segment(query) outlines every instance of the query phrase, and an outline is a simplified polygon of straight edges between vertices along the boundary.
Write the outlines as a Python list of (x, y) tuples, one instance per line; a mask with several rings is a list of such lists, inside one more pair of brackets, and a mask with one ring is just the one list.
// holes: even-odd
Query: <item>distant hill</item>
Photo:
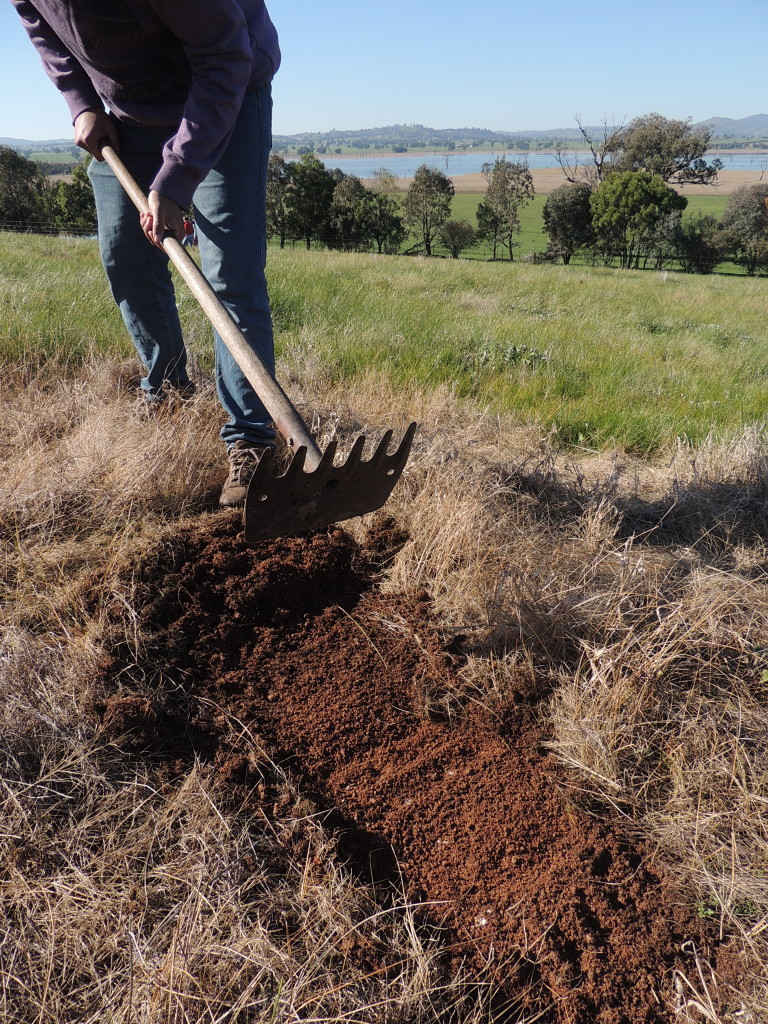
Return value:
[(20, 139), (5, 137), (0, 137), (0, 145), (4, 145), (17, 150), (26, 149), (30, 149), (36, 151), (51, 148), (69, 148), (73, 146), (73, 139), (36, 140)]
[(757, 114), (738, 119), (719, 117), (714, 117), (700, 123), (713, 128), (713, 137), (730, 137), (743, 139), (768, 137), (768, 114)]
[[(332, 130), (325, 132), (306, 132), (289, 135), (274, 134), (273, 145), (276, 150), (307, 146), (322, 152), (323, 148), (343, 146), (362, 149), (404, 147), (408, 149), (453, 147), (457, 148), (496, 145), (512, 148), (529, 143), (541, 145), (559, 140), (570, 142), (581, 139), (578, 127), (498, 131), (482, 128), (464, 128), (436, 129), (418, 124), (410, 124), (351, 130)], [(741, 118), (713, 117), (699, 123), (713, 128), (713, 139), (746, 141), (755, 140), (768, 141), (768, 114), (756, 114)], [(72, 139), (35, 140), (0, 137), (0, 145), (8, 146), (22, 153), (70, 152), (74, 149)], [(589, 133), (602, 134), (604, 126), (584, 126)]]
[[(578, 126), (543, 129), (501, 131), (479, 128), (434, 129), (420, 124), (409, 124), (349, 131), (333, 130), (325, 132), (308, 132), (291, 135), (274, 135), (273, 145), (276, 150), (303, 146), (312, 147), (322, 152), (323, 148), (343, 146), (364, 149), (381, 149), (401, 146), (413, 149), (452, 146), (456, 148), (496, 145), (512, 148), (528, 143), (534, 145), (551, 144), (556, 141), (573, 142), (583, 139)], [(714, 117), (699, 123), (713, 128), (713, 139), (732, 139), (746, 142), (752, 140), (768, 141), (768, 115), (759, 114), (739, 119)], [(599, 136), (605, 131), (604, 125), (584, 127), (588, 133)]]
[(355, 148), (390, 148), (394, 146), (402, 146), (411, 149), (453, 146), (458, 147), (475, 147), (490, 144), (511, 147), (522, 142), (552, 138), (575, 139), (579, 137), (578, 129), (499, 131), (475, 127), (436, 129), (419, 124), (398, 125), (356, 130), (332, 130), (324, 132), (307, 132), (290, 135), (273, 135), (273, 147), (279, 149), (300, 146), (345, 146)]

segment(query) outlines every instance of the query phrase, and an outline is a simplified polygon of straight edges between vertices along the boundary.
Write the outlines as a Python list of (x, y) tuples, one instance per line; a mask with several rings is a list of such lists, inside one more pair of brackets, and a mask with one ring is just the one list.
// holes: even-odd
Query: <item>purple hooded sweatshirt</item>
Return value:
[(245, 93), (271, 81), (281, 61), (277, 37), (263, 0), (12, 0), (51, 80), (64, 96), (74, 121), (85, 110), (101, 110), (106, 106), (119, 120), (136, 125), (169, 128), (169, 138), (163, 150), (163, 164), (150, 187), (187, 208), (196, 187), (221, 157), (227, 145)]

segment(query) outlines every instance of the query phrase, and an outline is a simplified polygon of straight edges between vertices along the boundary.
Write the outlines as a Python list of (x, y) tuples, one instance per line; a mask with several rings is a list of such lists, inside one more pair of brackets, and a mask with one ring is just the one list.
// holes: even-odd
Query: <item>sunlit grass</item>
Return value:
[[(349, 381), (369, 373), (384, 373), (397, 387), (444, 388), (497, 414), (511, 414), (557, 435), (562, 443), (600, 449), (611, 445), (640, 453), (661, 449), (681, 434), (695, 441), (711, 434), (725, 438), (765, 419), (768, 394), (768, 330), (764, 313), (768, 292), (767, 280), (514, 263), (510, 264), (272, 249), (268, 271), (280, 359), (298, 371), (309, 364), (328, 382)], [(51, 358), (76, 366), (94, 354), (127, 357), (132, 351), (100, 270), (96, 242), (0, 234), (0, 354), (4, 361), (38, 367)], [(181, 312), (193, 356), (206, 368), (211, 364), (210, 327), (184, 286), (178, 290)]]
[(680, 434), (698, 440), (711, 432), (724, 436), (765, 418), (768, 337), (763, 314), (768, 282), (588, 268), (499, 264), (296, 252), (278, 254), (271, 261), (270, 281), (282, 353), (299, 361), (311, 357), (331, 376), (352, 377), (370, 368), (384, 372), (398, 385), (448, 386), (460, 397), (557, 431), (563, 442), (598, 448), (613, 445), (640, 452), (655, 450)]

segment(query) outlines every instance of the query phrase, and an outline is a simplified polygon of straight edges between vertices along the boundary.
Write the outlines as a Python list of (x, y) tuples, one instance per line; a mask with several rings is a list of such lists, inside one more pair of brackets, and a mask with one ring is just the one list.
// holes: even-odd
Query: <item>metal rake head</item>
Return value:
[(244, 531), (246, 542), (253, 543), (263, 539), (306, 531), (365, 514), (381, 507), (389, 497), (407, 462), (417, 424), (411, 422), (397, 450), (390, 455), (387, 450), (393, 434), (392, 430), (387, 431), (369, 460), (363, 461), (361, 457), (365, 442), (363, 434), (357, 438), (345, 463), (340, 466), (333, 466), (337, 445), (335, 440), (329, 443), (317, 468), (310, 472), (304, 472), (306, 448), (299, 448), (284, 474), (274, 476), (274, 453), (269, 449), (261, 459), (248, 487), (244, 516)]

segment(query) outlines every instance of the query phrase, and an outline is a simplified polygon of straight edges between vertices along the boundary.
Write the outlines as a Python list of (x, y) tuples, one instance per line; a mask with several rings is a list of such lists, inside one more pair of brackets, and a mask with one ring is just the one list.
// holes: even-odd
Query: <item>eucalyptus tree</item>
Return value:
[(722, 226), (731, 233), (733, 238), (733, 248), (741, 258), (748, 275), (753, 276), (760, 270), (768, 268), (768, 185), (764, 184), (742, 186), (733, 193), (723, 214)]
[(545, 201), (543, 212), (544, 229), (548, 237), (548, 252), (553, 255), (562, 257), (564, 264), (568, 264), (576, 250), (590, 245), (594, 238), (590, 200), (592, 190), (587, 183), (567, 181), (552, 191)]
[(454, 185), (450, 178), (442, 172), (425, 164), (418, 168), (405, 196), (403, 207), (404, 221), (420, 238), (423, 243), (427, 255), (432, 256), (432, 245), (440, 228), (450, 217), (452, 200), (454, 195)]
[(278, 154), (272, 151), (269, 158), (267, 172), (266, 197), (266, 222), (268, 238), (277, 237), (283, 249), (290, 234), (291, 213), (289, 196), (292, 186), (291, 164)]
[(493, 164), (485, 164), (483, 169), (487, 183), (487, 187), (484, 200), (479, 204), (477, 212), (478, 235), (491, 245), (495, 260), (499, 247), (508, 251), (509, 259), (513, 260), (513, 248), (516, 243), (516, 236), (520, 230), (519, 210), (532, 199), (535, 193), (532, 176), (526, 161), (507, 161), (505, 157), (496, 159)]
[(0, 149), (0, 220), (14, 226), (41, 225), (52, 225), (55, 219), (54, 198), (53, 190), (37, 164), (17, 152), (12, 148), (2, 145)]
[(688, 183), (714, 185), (723, 162), (717, 159), (708, 162), (704, 159), (712, 134), (712, 128), (706, 125), (694, 126), (690, 120), (669, 119), (656, 112), (635, 118), (624, 128), (614, 133), (610, 142), (610, 169), (618, 172), (642, 170), (660, 177), (665, 183), (676, 184)]
[(653, 248), (655, 234), (671, 215), (680, 215), (688, 200), (662, 181), (658, 175), (652, 175), (645, 171), (629, 171), (611, 173), (592, 194), (590, 202), (597, 246), (607, 260), (617, 257), (622, 267), (630, 268), (639, 266), (640, 259)]
[(307, 152), (291, 166), (291, 188), (287, 197), (289, 216), (289, 229), (291, 234), (304, 240), (307, 250), (311, 248), (312, 241), (323, 241), (330, 235), (330, 213), (333, 196), (338, 180), (313, 153)]
[(440, 240), (449, 252), (452, 258), (458, 258), (462, 252), (473, 245), (476, 239), (476, 230), (467, 220), (451, 220), (444, 223), (438, 232)]
[(360, 178), (354, 175), (348, 175), (336, 184), (331, 204), (330, 213), (331, 225), (337, 237), (337, 242), (341, 248), (352, 250), (369, 247), (371, 237), (366, 220), (361, 214), (364, 210), (363, 202), (367, 194), (367, 190)]

